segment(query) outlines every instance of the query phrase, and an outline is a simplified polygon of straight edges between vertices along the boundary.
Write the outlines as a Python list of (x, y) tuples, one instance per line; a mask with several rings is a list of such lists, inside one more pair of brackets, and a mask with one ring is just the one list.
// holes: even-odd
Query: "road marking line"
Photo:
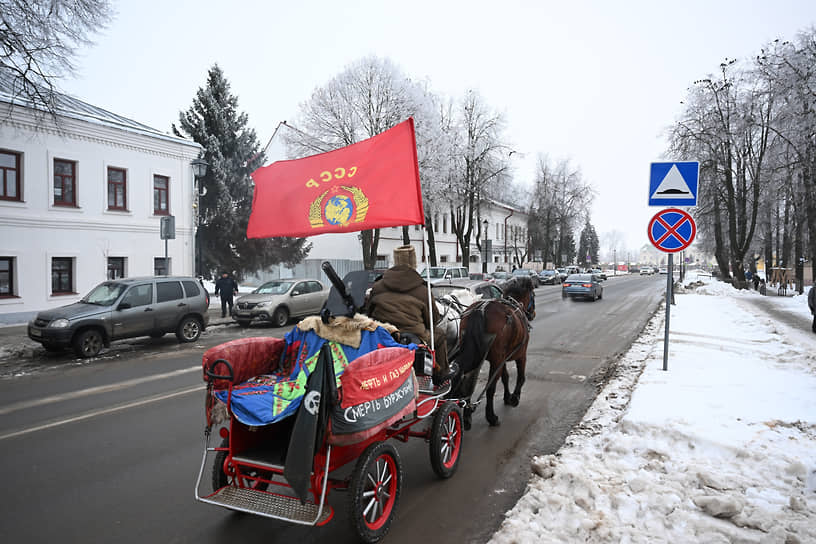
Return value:
[(19, 402), (0, 408), (0, 415), (5, 415), (12, 412), (20, 410), (53, 403), (114, 391), (153, 381), (155, 381), (180, 375), (199, 370), (201, 370), (201, 366), (196, 366), (183, 369), (124, 381), (104, 386), (98, 386), (76, 391), (33, 400)]
[(43, 430), (100, 416), (164, 400), (202, 390), (206, 387), (202, 385), (200, 386), (197, 386), (167, 394), (156, 396), (125, 404), (95, 411), (51, 422), (30, 427), (0, 435), (0, 441)]

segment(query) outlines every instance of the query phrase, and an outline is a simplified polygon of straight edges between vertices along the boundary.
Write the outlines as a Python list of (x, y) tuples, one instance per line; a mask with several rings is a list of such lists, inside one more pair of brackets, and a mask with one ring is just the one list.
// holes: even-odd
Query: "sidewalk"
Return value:
[(806, 295), (790, 297), (762, 296), (752, 291), (739, 291), (722, 282), (710, 281), (677, 294), (676, 305), (671, 307), (668, 370), (663, 370), (665, 307), (660, 309), (641, 336), (617, 364), (615, 374), (557, 453), (532, 458), (529, 488), (507, 516), (489, 544), (664, 542), (696, 542), (793, 543), (816, 542), (816, 336), (811, 331)]

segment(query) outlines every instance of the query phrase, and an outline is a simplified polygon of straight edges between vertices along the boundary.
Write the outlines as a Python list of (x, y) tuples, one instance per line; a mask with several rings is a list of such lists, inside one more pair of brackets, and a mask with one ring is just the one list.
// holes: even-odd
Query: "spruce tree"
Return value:
[(599, 239), (593, 225), (587, 220), (581, 234), (579, 244), (579, 252), (578, 257), (580, 264), (587, 266), (599, 263), (599, 254), (600, 248)]
[(180, 112), (179, 127), (172, 127), (176, 135), (189, 137), (204, 147), (203, 159), (209, 164), (205, 177), (200, 180), (206, 192), (199, 200), (199, 222), (196, 244), (196, 272), (207, 278), (217, 277), (221, 271), (228, 271), (240, 279), (274, 263), (296, 264), (306, 256), (312, 245), (301, 238), (246, 239), (246, 233), (253, 197), (253, 187), (250, 174), (264, 163), (265, 158), (254, 130), (248, 127), (248, 115), (239, 111), (237, 97), (231, 94), (230, 85), (217, 63), (209, 71), (206, 85), (198, 90), (192, 106), (185, 112)]

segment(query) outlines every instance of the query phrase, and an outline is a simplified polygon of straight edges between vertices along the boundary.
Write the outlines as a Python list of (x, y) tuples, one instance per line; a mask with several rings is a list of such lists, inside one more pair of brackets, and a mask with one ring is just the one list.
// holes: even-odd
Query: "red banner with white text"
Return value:
[(252, 175), (255, 185), (254, 198), (247, 231), (247, 238), (264, 238), (284, 236), (303, 237), (326, 233), (351, 232), (368, 229), (408, 225), (425, 224), (418, 167), (413, 119), (409, 119), (372, 138), (333, 151), (295, 160), (279, 161), (255, 171)]

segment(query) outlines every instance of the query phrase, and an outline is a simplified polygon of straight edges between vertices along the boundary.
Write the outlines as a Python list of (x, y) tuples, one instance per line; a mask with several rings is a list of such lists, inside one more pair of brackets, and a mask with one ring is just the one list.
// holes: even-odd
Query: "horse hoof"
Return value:
[(489, 417), (487, 418), (488, 422), (491, 427), (496, 427), (500, 426), (500, 421), (498, 417), (494, 416), (493, 418)]
[(509, 405), (513, 407), (517, 407), (519, 404), (520, 400), (519, 396), (515, 395), (510, 396), (510, 400)]

